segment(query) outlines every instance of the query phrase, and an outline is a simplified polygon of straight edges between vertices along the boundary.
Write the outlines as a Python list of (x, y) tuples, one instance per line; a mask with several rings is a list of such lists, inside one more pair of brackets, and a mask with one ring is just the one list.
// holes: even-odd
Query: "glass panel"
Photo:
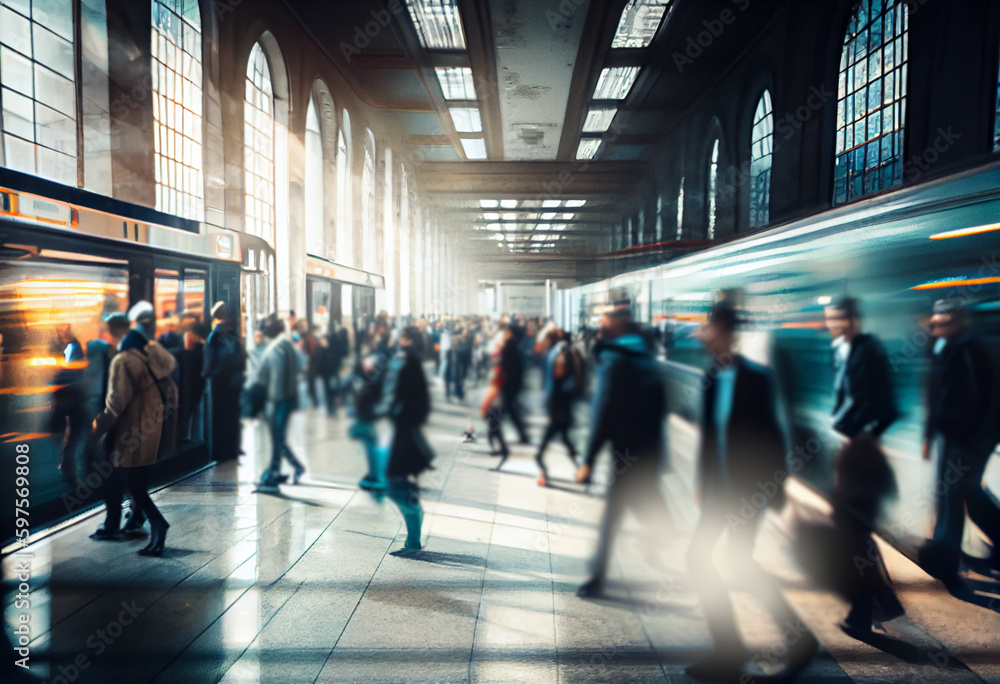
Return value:
[(245, 183), (247, 220), (245, 230), (274, 244), (274, 220), (273, 195), (274, 121), (270, 113), (270, 103), (273, 95), (269, 73), (262, 48), (258, 42), (254, 47), (248, 63), (247, 100), (244, 105), (245, 121)]
[(3, 117), (4, 127), (7, 132), (29, 140), (33, 138), (34, 132), (34, 110), (32, 100), (4, 88), (1, 96), (3, 104)]
[(0, 42), (15, 49), (25, 55), (31, 55), (31, 25), (27, 18), (5, 7), (0, 7)]
[(0, 46), (0, 81), (6, 87), (11, 88), (27, 96), (32, 97), (34, 93), (31, 62), (19, 54), (6, 47)]
[(583, 126), (583, 132), (588, 133), (604, 133), (610, 126), (618, 111), (616, 107), (596, 107), (590, 109)]
[(32, 17), (34, 21), (47, 27), (68, 41), (73, 41), (73, 0), (32, 0)]
[(592, 138), (588, 139), (582, 139), (579, 143), (576, 158), (580, 160), (585, 160), (592, 159), (596, 154), (602, 143), (601, 139)]
[(629, 0), (622, 13), (616, 33), (612, 43), (612, 48), (647, 48), (655, 36), (665, 14), (671, 3), (670, 0)]
[(36, 107), (36, 142), (66, 155), (73, 156), (76, 150), (76, 122), (72, 119), (39, 103)]
[(437, 67), (435, 71), (446, 100), (467, 100), (472, 101), (477, 99), (475, 91), (472, 72), (470, 68), (464, 67), (453, 68)]
[(424, 49), (464, 50), (466, 46), (463, 29), (455, 0), (406, 0), (406, 5), (417, 32), (420, 43)]
[(74, 60), (73, 45), (37, 24), (34, 27), (34, 58), (67, 79), (74, 79)]
[(482, 126), (480, 110), (477, 108), (451, 108), (450, 111), (457, 133), (477, 133), (482, 132)]
[(594, 99), (601, 100), (620, 100), (625, 99), (640, 71), (640, 67), (614, 67), (603, 69), (595, 89)]
[(486, 154), (485, 143), (483, 139), (462, 139), (461, 142), (466, 155), (470, 159), (486, 159)]

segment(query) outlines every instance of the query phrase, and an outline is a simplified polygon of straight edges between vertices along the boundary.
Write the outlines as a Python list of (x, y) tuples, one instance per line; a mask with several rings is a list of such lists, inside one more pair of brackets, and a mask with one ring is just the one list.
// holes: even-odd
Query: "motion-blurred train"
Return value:
[[(900, 493), (889, 509), (882, 530), (904, 550), (929, 535), (933, 511), (933, 470), (922, 458), (925, 381), (931, 344), (926, 325), (935, 299), (962, 298), (970, 308), (973, 331), (991, 348), (996, 370), (1000, 367), (1000, 166), (996, 164), (915, 187), (894, 191), (759, 232), (674, 261), (575, 288), (566, 295), (563, 310), (584, 325), (593, 325), (600, 309), (624, 294), (634, 302), (640, 320), (660, 330), (668, 366), (673, 426), (692, 433), (700, 411), (697, 387), (711, 360), (692, 336), (713, 302), (723, 295), (735, 300), (749, 319), (741, 341), (743, 354), (776, 370), (789, 410), (793, 446), (807, 447), (799, 478), (822, 494), (831, 491), (836, 440), (830, 434), (833, 388), (832, 340), (823, 323), (823, 306), (843, 295), (861, 300), (863, 330), (879, 336), (890, 355), (897, 401), (904, 415), (883, 437)], [(675, 469), (689, 477), (693, 474), (692, 449), (672, 449)], [(995, 457), (985, 476), (992, 492), (1000, 492), (1000, 459)], [(1000, 406), (995, 398), (990, 413), (1000, 440)], [(975, 536), (968, 534), (967, 547), (975, 552)]]
[[(182, 401), (179, 422), (181, 454), (157, 467), (154, 477), (160, 484), (208, 464), (211, 440), (208, 400), (201, 374), (201, 344), (208, 332), (208, 311), (214, 302), (225, 301), (230, 311), (242, 313), (242, 330), (251, 330), (256, 321), (274, 310), (274, 250), (264, 241), (254, 236), (208, 226), (0, 168), (0, 464), (0, 488), (12, 493), (15, 487), (15, 454), (27, 450), (31, 530), (36, 531), (92, 507), (101, 493), (101, 479), (91, 462), (96, 456), (80, 453), (73, 463), (61, 463), (65, 440), (85, 441), (91, 421), (102, 408), (103, 380), (96, 364), (87, 364), (86, 351), (89, 343), (107, 334), (103, 318), (144, 299), (155, 303), (158, 333), (174, 333), (176, 343), (170, 348), (179, 363), (177, 377)], [(13, 510), (0, 511), (0, 542), (14, 538)]]

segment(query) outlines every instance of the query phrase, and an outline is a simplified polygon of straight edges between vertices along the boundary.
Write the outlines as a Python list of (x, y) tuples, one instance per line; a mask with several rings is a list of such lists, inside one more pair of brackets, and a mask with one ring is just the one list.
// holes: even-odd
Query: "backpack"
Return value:
[(586, 388), (585, 365), (579, 352), (571, 343), (566, 343), (559, 355), (566, 373), (560, 384), (560, 391), (571, 396), (575, 399), (583, 396)]
[(168, 375), (158, 380), (155, 376), (144, 354), (139, 355), (158, 391), (161, 401), (162, 410), (161, 433), (157, 453), (157, 463), (173, 458), (179, 454), (179, 421), (178, 417), (179, 401), (179, 392), (178, 387), (172, 376)]
[(245, 369), (245, 362), (242, 345), (239, 337), (231, 332), (217, 332), (213, 334), (213, 342), (217, 347), (217, 363), (216, 372), (221, 375), (231, 375), (243, 373)]

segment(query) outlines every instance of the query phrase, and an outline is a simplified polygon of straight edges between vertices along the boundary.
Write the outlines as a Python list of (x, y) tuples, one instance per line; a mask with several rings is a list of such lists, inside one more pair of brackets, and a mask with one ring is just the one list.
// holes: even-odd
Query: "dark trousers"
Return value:
[[(849, 560), (845, 567), (848, 577), (846, 592), (851, 608), (845, 622), (861, 629), (871, 628), (874, 609), (876, 602), (882, 609), (885, 620), (901, 616), (905, 612), (894, 591), (878, 547), (871, 535), (871, 529), (858, 515), (873, 520), (877, 502), (861, 502), (861, 506), (852, 506), (847, 502), (835, 500), (833, 517), (836, 529), (842, 537)], [(859, 558), (865, 562), (859, 564)]]
[(983, 488), (982, 482), (990, 453), (974, 453), (945, 441), (943, 452), (936, 465), (935, 491), (936, 498), (936, 521), (933, 535), (934, 545), (941, 555), (942, 570), (950, 574), (957, 573), (966, 514), (992, 542), (994, 549), (1000, 548), (1000, 510)]
[(738, 653), (745, 649), (735, 619), (730, 590), (713, 560), (713, 553), (720, 540), (728, 533), (725, 561), (733, 574), (746, 584), (745, 588), (761, 600), (773, 617), (781, 631), (797, 626), (798, 620), (783, 595), (776, 579), (764, 570), (752, 557), (756, 535), (763, 512), (748, 520), (741, 516), (738, 508), (716, 507), (709, 504), (704, 508), (695, 529), (688, 555), (689, 572), (694, 581), (717, 652)]
[(272, 451), (270, 464), (268, 470), (264, 474), (261, 480), (276, 480), (280, 474), (282, 457), (286, 458), (296, 470), (305, 469), (286, 443), (288, 423), (295, 406), (296, 402), (292, 400), (277, 403), (270, 406), (268, 412), (268, 422), (271, 439)]
[(110, 532), (119, 530), (121, 525), (122, 503), (128, 480), (128, 470), (123, 468), (114, 468), (104, 481), (104, 497), (106, 509), (106, 515), (104, 529)]
[(323, 383), (326, 394), (326, 406), (328, 415), (335, 415), (337, 407), (338, 399), (346, 407), (346, 401), (342, 392), (341, 380), (339, 372), (333, 372), (323, 377)]
[[(121, 469), (127, 472), (127, 486), (134, 505), (137, 509), (141, 511), (150, 522), (152, 528), (166, 529), (169, 525), (151, 499), (149, 493), (149, 466), (145, 467)], [(117, 507), (120, 512), (120, 499)]]
[(627, 510), (631, 511), (652, 529), (661, 529), (670, 524), (671, 518), (668, 507), (658, 487), (659, 475), (658, 465), (654, 462), (630, 464), (616, 458), (614, 462), (615, 478), (609, 488), (604, 513), (600, 527), (598, 544), (591, 576), (599, 583), (604, 583), (611, 551)]
[(238, 385), (234, 387), (234, 379), (229, 376), (216, 376), (211, 379), (212, 416), (212, 455), (215, 460), (220, 462), (237, 458), (240, 452), (241, 434), (241, 428), (238, 397), (239, 393)]
[(464, 359), (457, 355), (449, 361), (446, 371), (446, 396), (453, 394), (460, 400), (464, 400), (464, 385), (467, 369), (467, 367)]
[(561, 437), (569, 452), (569, 456), (575, 465), (576, 451), (570, 439), (569, 432), (572, 426), (571, 421), (563, 419), (554, 418), (550, 418), (550, 421), (544, 433), (537, 453), (535, 458), (541, 472), (547, 479), (547, 472), (544, 465), (543, 457), (549, 442), (557, 435)]
[[(509, 453), (509, 450), (503, 436), (502, 428), (503, 420), (503, 412), (501, 407), (495, 404), (489, 411), (485, 419), (487, 424), (487, 436), (490, 446), (500, 452), (505, 461)], [(494, 446), (495, 441), (499, 446)]]
[(522, 442), (527, 442), (529, 441), (522, 413), (522, 409), (518, 397), (519, 391), (511, 391), (502, 395), (503, 410), (505, 414), (510, 416), (511, 421), (514, 425)]

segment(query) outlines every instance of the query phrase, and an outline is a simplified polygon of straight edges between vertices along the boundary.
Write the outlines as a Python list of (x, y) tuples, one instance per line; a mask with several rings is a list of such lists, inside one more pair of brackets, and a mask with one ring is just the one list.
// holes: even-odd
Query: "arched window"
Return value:
[(306, 251), (311, 254), (325, 256), (324, 223), (324, 160), (323, 137), (315, 95), (309, 100), (305, 136), (305, 227)]
[(846, 35), (840, 63), (834, 192), (834, 203), (839, 204), (900, 183), (903, 177), (904, 139), (908, 52), (908, 6), (900, 0), (861, 0), (856, 4)]
[(256, 42), (249, 58), (245, 85), (246, 99), (244, 108), (245, 116), (245, 166), (246, 232), (259, 236), (273, 245), (275, 240), (275, 165), (274, 161), (275, 135), (274, 94), (269, 66), (263, 48)]
[(74, 0), (16, 1), (5, 0), (0, 5), (0, 105), (2, 109), (2, 147), (0, 151), (0, 166), (50, 179), (64, 184), (76, 186), (79, 180), (77, 122), (79, 118), (76, 77)]
[(720, 141), (717, 137), (712, 144), (708, 167), (706, 187), (706, 232), (705, 237), (710, 240), (714, 239), (717, 220), (718, 206), (718, 177)]
[(750, 189), (750, 202), (749, 223), (751, 228), (763, 226), (769, 222), (769, 211), (773, 141), (773, 119), (771, 97), (769, 91), (765, 90), (757, 104), (751, 136)]
[(336, 260), (341, 264), (354, 266), (352, 211), (353, 198), (352, 189), (351, 137), (350, 118), (348, 113), (345, 109), (342, 113), (342, 124), (339, 130), (337, 156), (337, 231)]
[(152, 34), (151, 41), (154, 127), (154, 155), (157, 209), (186, 218), (200, 221), (204, 219), (202, 95), (202, 41), (200, 12), (198, 0), (179, 0), (167, 2), (152, 0)]
[(362, 223), (363, 267), (365, 271), (374, 272), (378, 269), (376, 257), (377, 243), (377, 236), (375, 196), (376, 191), (374, 158), (375, 154), (374, 137), (370, 129), (367, 132), (364, 162), (362, 173)]

